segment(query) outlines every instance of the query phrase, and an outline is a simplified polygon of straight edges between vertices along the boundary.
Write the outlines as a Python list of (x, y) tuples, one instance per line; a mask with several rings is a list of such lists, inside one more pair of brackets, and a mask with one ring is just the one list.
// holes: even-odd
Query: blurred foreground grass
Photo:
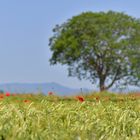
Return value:
[(75, 99), (75, 97), (58, 97), (53, 95), (49, 96), (37, 95), (18, 95), (0, 98), (0, 140), (140, 140), (140, 101), (138, 97), (133, 95), (127, 96), (121, 95), (119, 96), (110, 94), (95, 94), (87, 96), (89, 95), (83, 97), (85, 101), (81, 102)]

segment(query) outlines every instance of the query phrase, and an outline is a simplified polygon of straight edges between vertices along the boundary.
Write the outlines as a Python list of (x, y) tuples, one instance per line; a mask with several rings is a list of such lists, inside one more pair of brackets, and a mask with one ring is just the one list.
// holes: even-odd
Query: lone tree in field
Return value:
[(114, 12), (110, 11), (106, 13), (104, 12), (95, 13), (91, 12), (86, 12), (72, 18), (60, 25), (56, 25), (56, 26), (53, 30), (54, 33), (50, 40), (49, 44), (52, 52), (52, 56), (49, 62), (53, 65), (59, 63), (63, 65), (68, 65), (69, 76), (75, 76), (81, 79), (89, 79), (93, 84), (98, 82), (101, 91), (106, 90), (113, 86), (115, 84), (128, 85), (126, 84), (133, 85), (139, 85), (140, 83), (140, 38), (140, 20), (127, 15), (123, 13)]

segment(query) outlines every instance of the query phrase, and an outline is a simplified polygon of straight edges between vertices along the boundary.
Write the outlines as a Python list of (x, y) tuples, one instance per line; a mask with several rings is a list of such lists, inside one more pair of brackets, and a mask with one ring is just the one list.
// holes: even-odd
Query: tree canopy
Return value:
[(50, 63), (53, 65), (59, 63), (63, 65), (68, 65), (68, 72), (69, 76), (75, 76), (81, 79), (86, 79), (90, 80), (93, 84), (98, 82), (101, 91), (106, 90), (113, 86), (114, 84), (119, 85), (117, 84), (124, 85), (140, 85), (140, 20), (123, 13), (109, 11), (107, 12), (100, 12), (96, 13), (92, 12), (86, 12), (79, 15), (73, 17), (60, 25), (56, 25), (53, 31), (54, 33), (52, 37), (50, 38), (49, 45), (52, 52), (52, 56), (50, 59)]

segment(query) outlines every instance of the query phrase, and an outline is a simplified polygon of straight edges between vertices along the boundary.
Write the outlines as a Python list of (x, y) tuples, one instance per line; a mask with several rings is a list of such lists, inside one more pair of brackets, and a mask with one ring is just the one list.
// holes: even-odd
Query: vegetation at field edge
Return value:
[(125, 140), (123, 139), (132, 140), (140, 140), (140, 98), (139, 94), (127, 94), (129, 95), (119, 94), (119, 95), (107, 93), (98, 94), (98, 93), (87, 95), (85, 96), (81, 95), (69, 97), (58, 97), (52, 93), (47, 95), (48, 96), (43, 95), (23, 94), (20, 95), (16, 94), (7, 94), (0, 94), (0, 139), (3, 140), (66, 140)]

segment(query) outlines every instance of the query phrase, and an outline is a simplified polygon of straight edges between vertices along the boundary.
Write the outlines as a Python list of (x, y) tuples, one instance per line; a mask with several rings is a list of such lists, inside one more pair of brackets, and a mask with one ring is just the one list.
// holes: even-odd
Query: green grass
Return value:
[[(133, 100), (127, 97), (123, 96), (123, 100), (117, 100), (118, 96), (110, 95), (108, 100), (104, 100), (105, 95), (101, 97), (98, 93), (96, 96), (99, 96), (99, 100), (96, 100), (95, 95), (85, 96), (85, 101), (83, 102), (77, 101), (74, 97), (64, 98), (60, 98), (56, 96), (30, 95), (26, 95), (5, 97), (2, 99), (0, 99), (0, 140), (140, 140), (140, 101), (138, 98)], [(25, 100), (29, 100), (29, 102), (24, 102)]]

